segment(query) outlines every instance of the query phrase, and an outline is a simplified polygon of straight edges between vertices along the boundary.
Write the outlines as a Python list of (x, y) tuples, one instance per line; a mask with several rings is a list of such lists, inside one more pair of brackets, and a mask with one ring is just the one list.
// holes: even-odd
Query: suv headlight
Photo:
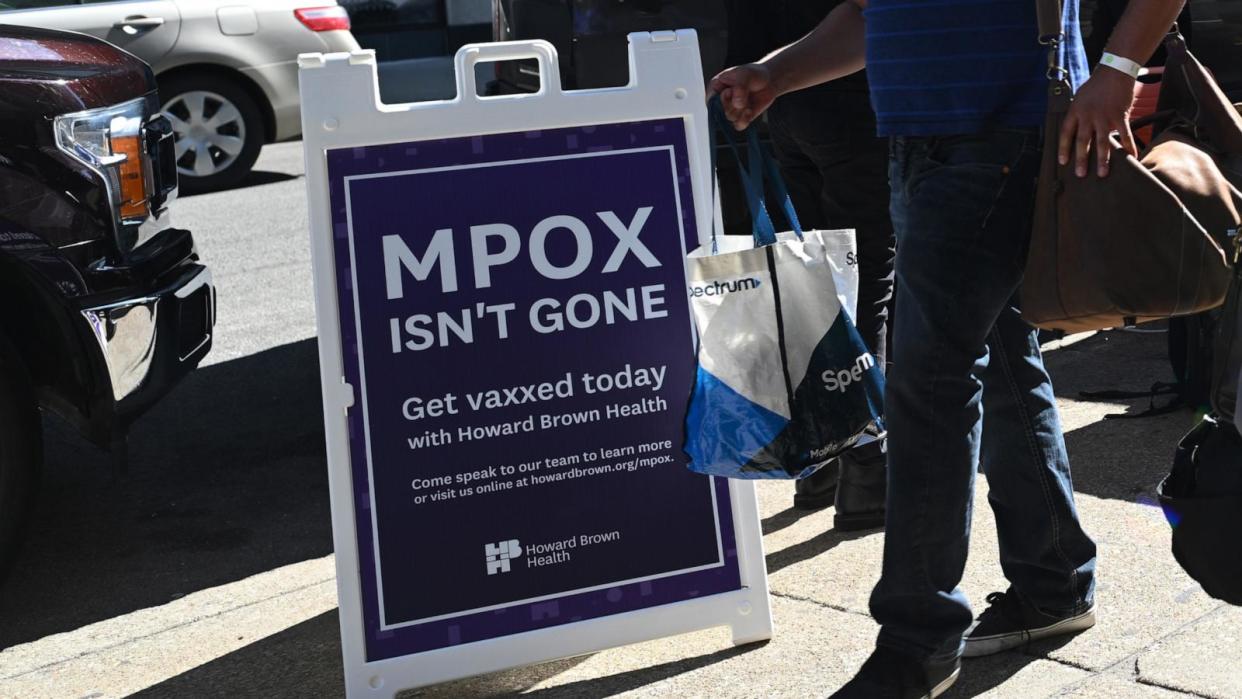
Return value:
[(146, 129), (146, 99), (139, 98), (115, 106), (62, 115), (55, 118), (54, 126), (56, 143), (61, 150), (96, 172), (104, 180), (113, 214), (118, 243), (124, 253), (139, 245), (154, 232), (147, 224), (152, 215), (155, 185)]

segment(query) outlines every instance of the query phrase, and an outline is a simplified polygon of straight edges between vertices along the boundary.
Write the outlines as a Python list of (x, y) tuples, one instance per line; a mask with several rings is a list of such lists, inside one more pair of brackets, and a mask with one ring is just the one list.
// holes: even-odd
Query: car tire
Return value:
[(33, 390), (27, 378), (27, 371), (11, 346), (0, 336), (0, 581), (4, 580), (10, 570), (23, 539), (23, 535), (37, 487), (42, 457), (42, 425)]
[(225, 189), (238, 185), (251, 170), (266, 139), (262, 113), (254, 97), (237, 82), (216, 74), (184, 74), (158, 80), (162, 110), (172, 121), (178, 144), (176, 152), (180, 191), (189, 194)]

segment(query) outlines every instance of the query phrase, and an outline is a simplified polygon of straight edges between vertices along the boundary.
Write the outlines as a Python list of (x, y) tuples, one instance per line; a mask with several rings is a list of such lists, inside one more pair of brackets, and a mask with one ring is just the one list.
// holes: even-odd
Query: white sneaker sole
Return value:
[(960, 666), (955, 668), (952, 674), (933, 688), (926, 699), (935, 699), (943, 694), (953, 686), (958, 678), (960, 673)]
[(1083, 613), (1042, 628), (1024, 630), (1010, 633), (979, 637), (967, 637), (962, 657), (980, 657), (994, 654), (1020, 647), (1032, 642), (1047, 638), (1080, 632), (1095, 626), (1094, 606)]

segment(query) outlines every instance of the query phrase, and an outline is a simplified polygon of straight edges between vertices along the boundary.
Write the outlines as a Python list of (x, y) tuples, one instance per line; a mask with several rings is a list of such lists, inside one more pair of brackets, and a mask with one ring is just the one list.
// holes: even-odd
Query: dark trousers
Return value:
[(887, 376), (888, 473), (887, 516), (882, 576), (871, 597), (871, 615), (882, 625), (879, 644), (919, 658), (958, 656), (973, 615), (959, 584), (967, 558), (977, 462), (986, 474), (999, 542), (1001, 567), (1015, 591), (1038, 608), (1054, 615), (1082, 613), (1092, 602), (1096, 547), (1080, 525), (1075, 507), (1070, 468), (1052, 385), (1044, 367), (1036, 330), (1024, 322), (1014, 304), (1029, 243), (1040, 146), (1038, 129), (1010, 129), (966, 136), (894, 139), (891, 169), (893, 219), (898, 233), (897, 291), (892, 371)]
[(876, 124), (866, 91), (833, 91), (813, 88), (782, 96), (769, 111), (769, 124), (774, 151), (804, 229), (855, 228), (860, 278), (858, 307), (854, 323), (883, 367), (888, 353), (887, 329), (894, 282), (894, 232), (889, 213), (888, 154), (887, 141), (876, 136)]

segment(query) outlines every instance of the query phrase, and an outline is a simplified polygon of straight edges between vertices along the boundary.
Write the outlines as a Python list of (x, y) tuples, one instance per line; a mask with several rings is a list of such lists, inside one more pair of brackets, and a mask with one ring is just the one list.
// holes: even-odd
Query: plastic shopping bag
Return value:
[[(801, 231), (777, 167), (751, 130), (748, 134), (750, 170), (740, 163), (754, 226), (753, 241), (744, 246), (714, 239), (710, 250), (698, 250), (688, 258), (691, 302), (699, 339), (697, 380), (687, 417), (687, 447), (692, 471), (734, 478), (800, 478), (856, 443), (867, 430), (882, 432), (883, 375), (851, 320), (857, 296), (857, 271), (853, 267), (853, 231)], [(762, 200), (765, 177), (779, 196), (794, 232), (777, 235)], [(713, 119), (738, 151), (717, 103), (712, 103)]]

